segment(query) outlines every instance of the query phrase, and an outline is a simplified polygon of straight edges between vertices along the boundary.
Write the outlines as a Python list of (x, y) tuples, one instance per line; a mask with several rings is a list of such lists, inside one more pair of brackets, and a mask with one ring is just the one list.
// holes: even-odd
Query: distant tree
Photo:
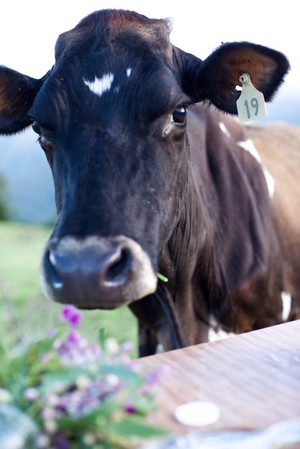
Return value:
[(8, 214), (7, 196), (6, 185), (4, 177), (0, 174), (0, 220), (4, 221), (7, 220), (8, 220), (9, 212)]

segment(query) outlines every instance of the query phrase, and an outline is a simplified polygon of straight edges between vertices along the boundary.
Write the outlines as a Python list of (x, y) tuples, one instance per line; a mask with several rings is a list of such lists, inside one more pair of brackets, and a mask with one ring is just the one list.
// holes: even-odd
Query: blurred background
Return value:
[[(289, 58), (292, 69), (279, 93), (268, 107), (268, 117), (257, 122), (282, 121), (299, 125), (300, 82), (299, 31), (297, 4), (290, 0), (275, 2), (223, 0), (197, 1), (152, 0), (148, 3), (140, 0), (88, 0), (72, 2), (65, 0), (42, 2), (38, 0), (11, 0), (1, 4), (0, 25), (0, 63), (35, 78), (41, 78), (54, 64), (54, 45), (59, 34), (74, 27), (81, 18), (95, 10), (106, 8), (117, 8), (130, 9), (155, 18), (171, 17), (174, 21), (171, 37), (173, 43), (184, 50), (204, 59), (223, 42), (236, 41), (250, 41), (280, 50)], [(31, 129), (11, 137), (0, 137), (0, 312), (6, 325), (14, 329), (19, 338), (44, 317), (46, 326), (51, 325), (51, 312), (40, 301), (38, 266), (43, 246), (49, 235), (55, 218), (54, 191), (50, 172), (43, 153), (36, 141), (36, 136)], [(26, 310), (41, 307), (40, 314), (26, 315)], [(101, 315), (102, 322), (110, 324), (112, 315)], [(121, 328), (121, 334), (133, 338), (133, 331), (127, 331)], [(23, 325), (22, 317), (26, 318), (27, 326)], [(99, 323), (99, 314), (95, 318)]]

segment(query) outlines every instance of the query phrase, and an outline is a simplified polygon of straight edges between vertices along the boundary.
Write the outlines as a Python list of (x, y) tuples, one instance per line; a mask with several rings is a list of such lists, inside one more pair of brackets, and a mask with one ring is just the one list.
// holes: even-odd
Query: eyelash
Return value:
[(46, 137), (42, 135), (42, 133), (41, 129), (39, 125), (35, 120), (32, 124), (32, 128), (35, 133), (38, 134), (39, 138), (38, 140), (41, 146), (44, 150), (45, 151), (50, 151), (53, 149), (53, 145)]

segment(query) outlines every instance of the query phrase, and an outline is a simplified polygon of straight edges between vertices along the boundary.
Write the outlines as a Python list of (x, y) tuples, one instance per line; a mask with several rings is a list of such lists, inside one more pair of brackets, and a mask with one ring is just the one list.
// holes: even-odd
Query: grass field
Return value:
[[(48, 228), (0, 222), (0, 336), (2, 344), (9, 348), (25, 338), (41, 333), (46, 333), (60, 323), (61, 305), (53, 303), (45, 299), (40, 293), (39, 274), (39, 266), (43, 248), (51, 232)], [(115, 338), (119, 341), (130, 340), (136, 345), (137, 333), (136, 320), (126, 307), (112, 311), (83, 311), (82, 333), (90, 340), (96, 340), (100, 328), (105, 328), (107, 335)]]

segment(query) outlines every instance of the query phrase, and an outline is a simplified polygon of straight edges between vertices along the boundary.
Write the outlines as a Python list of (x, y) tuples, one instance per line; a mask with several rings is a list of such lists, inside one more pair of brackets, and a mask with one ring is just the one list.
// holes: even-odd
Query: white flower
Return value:
[(5, 404), (10, 402), (12, 398), (10, 392), (8, 390), (1, 388), (0, 389), (0, 403)]
[(83, 390), (85, 389), (90, 385), (92, 381), (91, 380), (88, 376), (84, 375), (79, 375), (76, 381), (76, 387), (77, 385), (78, 389)]
[(58, 427), (56, 421), (53, 419), (48, 419), (44, 421), (44, 427), (45, 431), (49, 434), (53, 434), (57, 431)]
[(41, 414), (43, 419), (46, 420), (51, 419), (55, 417), (55, 408), (47, 406), (42, 410)]
[(96, 439), (94, 435), (90, 433), (85, 433), (83, 437), (83, 441), (85, 445), (91, 446), (95, 444), (96, 443)]
[(105, 377), (108, 383), (111, 387), (115, 387), (119, 385), (120, 381), (118, 376), (117, 375), (113, 373), (110, 373), (105, 376), (107, 377)]
[(110, 355), (114, 355), (118, 354), (119, 350), (119, 345), (116, 339), (112, 338), (107, 338), (105, 342), (105, 346), (106, 352)]
[(59, 397), (58, 395), (54, 393), (50, 393), (47, 397), (46, 399), (47, 403), (47, 406), (51, 407), (55, 407), (59, 402)]
[(38, 399), (39, 395), (39, 391), (35, 388), (29, 387), (31, 388), (27, 388), (24, 392), (24, 398), (28, 400), (29, 401), (36, 401)]
[(48, 436), (44, 434), (39, 434), (36, 440), (36, 447), (39, 449), (44, 449), (48, 448), (50, 444), (50, 440)]

